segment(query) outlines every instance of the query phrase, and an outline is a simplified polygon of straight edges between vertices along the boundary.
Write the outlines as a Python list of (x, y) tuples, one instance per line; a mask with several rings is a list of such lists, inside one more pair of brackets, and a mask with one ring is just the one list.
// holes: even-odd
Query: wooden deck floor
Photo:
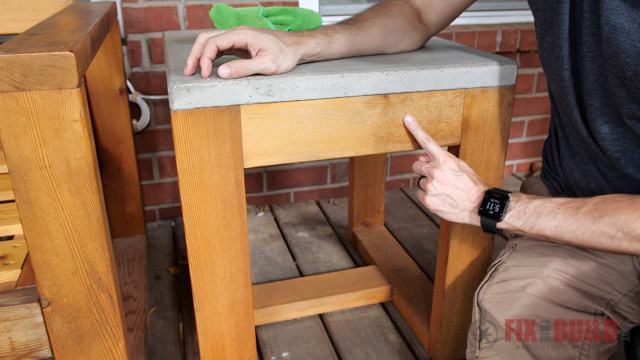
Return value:
[[(347, 198), (331, 200), (314, 201), (249, 209), (248, 216), (252, 277), (255, 284), (346, 269), (365, 264), (346, 239), (347, 217)], [(265, 360), (286, 359), (429, 359), (427, 354), (391, 303), (384, 303), (256, 327), (256, 331), (260, 357)], [(193, 359), (198, 358), (183, 234), (180, 222), (172, 230), (167, 223), (150, 228), (149, 304), (150, 308), (149, 359)], [(386, 195), (386, 215), (385, 224), (425, 273), (433, 279), (435, 271), (439, 219), (425, 210), (415, 197), (415, 188), (389, 190)], [(504, 185), (507, 189), (517, 191), (522, 179), (512, 175), (505, 177)], [(494, 257), (507, 244), (504, 238), (496, 237), (494, 245)]]

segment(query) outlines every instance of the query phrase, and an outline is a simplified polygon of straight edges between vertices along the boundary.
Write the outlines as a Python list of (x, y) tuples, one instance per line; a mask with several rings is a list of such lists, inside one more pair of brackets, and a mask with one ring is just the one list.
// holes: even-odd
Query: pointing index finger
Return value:
[(410, 131), (412, 135), (429, 156), (432, 161), (436, 161), (439, 156), (439, 152), (444, 151), (429, 134), (425, 132), (415, 118), (410, 115), (404, 116), (404, 123), (406, 128)]

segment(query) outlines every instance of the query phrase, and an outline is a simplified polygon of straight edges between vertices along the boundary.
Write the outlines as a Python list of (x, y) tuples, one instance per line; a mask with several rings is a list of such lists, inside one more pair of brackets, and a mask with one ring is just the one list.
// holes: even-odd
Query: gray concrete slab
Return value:
[[(198, 74), (188, 77), (182, 75), (186, 58), (199, 31), (173, 31), (164, 33), (164, 44), (170, 107), (174, 110), (222, 106), (359, 96), (467, 88), (502, 86), (515, 84), (517, 70), (516, 61), (434, 37), (422, 48), (413, 52), (398, 54), (357, 57), (299, 65), (289, 73), (271, 76), (254, 76), (232, 80), (223, 80), (214, 75), (205, 80)], [(230, 60), (234, 57), (224, 57), (215, 62), (215, 67)]]

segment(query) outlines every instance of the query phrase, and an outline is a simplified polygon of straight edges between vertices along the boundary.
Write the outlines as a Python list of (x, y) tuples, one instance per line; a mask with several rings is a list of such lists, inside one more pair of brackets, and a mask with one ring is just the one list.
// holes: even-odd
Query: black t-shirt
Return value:
[(548, 139), (544, 145), (542, 179), (554, 196), (583, 197), (614, 193), (640, 194), (640, 0), (528, 0), (534, 16), (540, 59), (547, 78), (551, 105), (551, 121)]

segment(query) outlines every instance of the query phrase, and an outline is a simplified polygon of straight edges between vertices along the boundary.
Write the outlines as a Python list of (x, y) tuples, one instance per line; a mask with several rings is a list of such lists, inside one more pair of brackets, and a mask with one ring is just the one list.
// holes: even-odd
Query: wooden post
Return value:
[[(493, 237), (486, 234), (478, 227), (453, 223), (443, 220), (441, 224), (431, 324), (429, 353), (435, 359), (447, 359), (464, 358), (466, 345), (467, 334), (471, 319), (473, 296), (485, 274), (491, 259)], [(466, 91), (461, 139), (459, 147), (452, 148), (452, 152), (458, 152), (459, 157), (470, 165), (490, 187), (501, 185), (509, 133), (514, 87), (470, 89)]]
[(146, 347), (147, 305), (147, 238), (129, 109), (120, 37), (118, 24), (114, 23), (89, 67), (85, 75), (88, 96), (91, 108), (93, 126), (107, 213), (115, 253), (127, 329), (129, 355), (131, 359), (145, 359), (147, 354)]
[(202, 359), (257, 359), (255, 336), (245, 195), (240, 110), (238, 106), (219, 108), (205, 108), (172, 112), (172, 125), (188, 255), (200, 352)]
[(385, 188), (387, 168), (387, 154), (375, 154), (372, 155), (349, 158), (349, 201), (348, 224), (348, 234), (352, 242), (354, 242), (354, 230), (362, 228), (380, 226), (384, 225), (384, 216)]
[(54, 357), (61, 359), (89, 358), (94, 359), (127, 359), (124, 319), (102, 189), (84, 85), (74, 89), (13, 92), (0, 94), (0, 126), (3, 144), (13, 183), (15, 195), (43, 306), (43, 311)]

